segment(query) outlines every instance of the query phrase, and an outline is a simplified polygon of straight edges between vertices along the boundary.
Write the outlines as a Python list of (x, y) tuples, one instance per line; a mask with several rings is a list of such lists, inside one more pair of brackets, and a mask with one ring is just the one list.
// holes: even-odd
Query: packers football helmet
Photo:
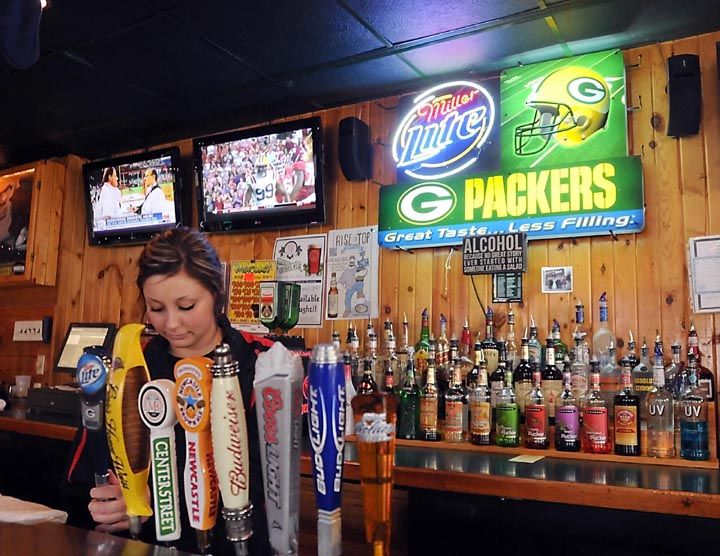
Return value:
[(596, 132), (604, 127), (607, 121), (610, 104), (610, 91), (605, 79), (597, 72), (589, 68), (570, 66), (555, 71), (542, 80), (525, 103), (536, 110), (532, 122), (518, 126), (515, 131), (515, 154), (520, 155), (532, 155), (541, 152), (553, 137), (562, 146), (574, 146), (580, 144)]

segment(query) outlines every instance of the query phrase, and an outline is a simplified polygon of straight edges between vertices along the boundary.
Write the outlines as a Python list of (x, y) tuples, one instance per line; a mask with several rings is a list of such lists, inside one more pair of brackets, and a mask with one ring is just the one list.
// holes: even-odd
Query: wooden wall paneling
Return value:
[[(574, 314), (574, 308), (571, 313), (570, 308), (572, 300), (572, 293), (555, 293), (551, 294), (547, 294), (548, 302), (548, 311), (545, 337), (549, 336), (551, 332), (554, 318), (560, 322), (562, 340), (567, 345), (572, 345), (571, 332), (569, 323)], [(548, 265), (554, 267), (564, 267), (570, 265), (568, 243), (570, 243), (570, 239), (554, 239), (547, 241), (548, 259)], [(558, 360), (558, 364), (561, 368), (562, 363)]]
[(625, 56), (626, 64), (638, 64), (627, 70), (628, 94), (628, 104), (640, 108), (629, 113), (628, 120), (632, 131), (631, 154), (642, 156), (643, 176), (644, 180), (645, 228), (641, 233), (635, 235), (635, 275), (642, 278), (635, 286), (634, 295), (637, 300), (637, 326), (634, 332), (637, 337), (637, 346), (639, 350), (642, 336), (654, 331), (661, 321), (660, 302), (660, 273), (661, 267), (658, 248), (660, 219), (659, 212), (659, 194), (656, 182), (657, 169), (656, 167), (655, 130), (653, 126), (654, 112), (652, 65), (649, 47), (629, 51)]
[(549, 266), (548, 257), (548, 240), (536, 240), (528, 243), (528, 271), (525, 275), (523, 298), (527, 300), (525, 314), (526, 312), (525, 324), (529, 328), (532, 316), (538, 329), (538, 339), (543, 341), (549, 331), (548, 326), (548, 294), (542, 293), (541, 274), (541, 268)]
[[(449, 338), (455, 337), (460, 340), (465, 319), (468, 319), (469, 306), (468, 301), (468, 297), (469, 277), (464, 276), (462, 272), (462, 246), (456, 246), (450, 262), (451, 269), (448, 275), (448, 293), (450, 302), (448, 334)], [(507, 306), (502, 308), (507, 313)]]
[(62, 207), (65, 185), (65, 165), (58, 160), (44, 161), (40, 166), (40, 172), (36, 179), (42, 187), (34, 193), (41, 194), (42, 203), (38, 207), (39, 217), (35, 224), (38, 231), (37, 237), (41, 240), (35, 243), (34, 251), (33, 274), (35, 280), (39, 283), (50, 285), (55, 285), (57, 277), (57, 265), (59, 230), (61, 222)]
[(638, 299), (636, 291), (637, 277), (635, 273), (635, 259), (636, 247), (635, 234), (623, 234), (617, 236), (616, 240), (612, 241), (613, 259), (613, 281), (616, 300), (615, 306), (614, 332), (619, 344), (623, 343), (622, 356), (627, 352), (627, 344), (630, 330), (636, 337), (637, 333), (637, 309)]
[[(667, 78), (667, 58), (672, 55), (672, 43), (662, 43), (649, 49), (652, 67), (654, 112), (662, 114), (664, 124), (655, 135), (657, 172), (655, 186), (659, 192), (659, 203), (657, 216), (660, 220), (659, 246), (662, 245), (663, 261), (672, 261), (660, 267), (661, 303), (662, 323), (657, 327), (663, 337), (666, 329), (670, 334), (677, 329), (683, 318), (682, 286), (685, 254), (682, 234), (677, 232), (683, 228), (682, 209), (682, 202), (680, 190), (680, 176), (678, 139), (666, 136), (666, 123), (669, 119), (668, 108), (668, 96), (666, 92)], [(655, 329), (642, 331), (650, 337), (655, 335)]]
[[(615, 325), (615, 321), (618, 311), (622, 311), (625, 299), (619, 299), (615, 292), (613, 279), (614, 275), (613, 241), (610, 235), (593, 237), (589, 240), (591, 245), (591, 254), (590, 263), (592, 286), (592, 297), (589, 308), (586, 305), (586, 315), (589, 311), (592, 315), (590, 328), (594, 332), (595, 327), (599, 326), (599, 299), (603, 291), (607, 293), (608, 304), (608, 325), (613, 333), (618, 334)], [(593, 350), (592, 341), (592, 332), (587, 339)]]
[[(590, 329), (593, 307), (591, 291), (590, 252), (591, 245), (589, 240), (575, 240), (571, 239), (568, 241), (569, 263), (573, 268), (573, 291), (570, 297), (570, 307), (571, 315), (568, 321), (571, 325), (568, 347), (574, 346), (573, 335), (577, 325), (578, 331), (584, 331), (590, 335), (588, 342), (593, 338)], [(584, 312), (585, 322), (581, 324), (577, 324), (575, 320), (575, 305), (580, 302), (584, 305)]]
[[(375, 210), (374, 223), (378, 223), (380, 187), (388, 186), (392, 187), (395, 181), (394, 169), (389, 147), (391, 139), (391, 128), (395, 121), (389, 110), (382, 107), (387, 105), (382, 101), (370, 102), (369, 113), (369, 122), (373, 152), (372, 161), (373, 177), (371, 181), (370, 190), (375, 197), (375, 201), (369, 207), (369, 212)], [(399, 253), (394, 250), (379, 248), (379, 266), (378, 273), (379, 311), (380, 321), (384, 322), (386, 318), (391, 320), (396, 339), (400, 336), (402, 316), (398, 311), (399, 301), (398, 276), (399, 266)], [(373, 206), (376, 201), (378, 206)]]

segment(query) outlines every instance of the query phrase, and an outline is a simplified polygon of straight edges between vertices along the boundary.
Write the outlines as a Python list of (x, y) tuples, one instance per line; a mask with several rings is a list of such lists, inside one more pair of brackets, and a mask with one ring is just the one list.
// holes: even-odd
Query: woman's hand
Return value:
[(119, 480), (111, 469), (109, 475), (109, 484), (90, 489), (90, 495), (92, 499), (88, 506), (88, 508), (94, 521), (98, 523), (95, 530), (106, 533), (112, 533), (129, 529), (129, 523), (126, 505), (122, 493)]

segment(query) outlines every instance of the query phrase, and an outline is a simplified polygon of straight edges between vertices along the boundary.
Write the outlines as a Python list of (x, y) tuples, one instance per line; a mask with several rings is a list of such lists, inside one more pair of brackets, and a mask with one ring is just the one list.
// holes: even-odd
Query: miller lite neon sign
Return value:
[(470, 81), (453, 81), (436, 86), (422, 93), (414, 99), (412, 109), (402, 120), (394, 136), (392, 147), (393, 157), (399, 170), (415, 179), (437, 179), (455, 174), (471, 166), (477, 159), (495, 124), (496, 114), (495, 101), (486, 88)]

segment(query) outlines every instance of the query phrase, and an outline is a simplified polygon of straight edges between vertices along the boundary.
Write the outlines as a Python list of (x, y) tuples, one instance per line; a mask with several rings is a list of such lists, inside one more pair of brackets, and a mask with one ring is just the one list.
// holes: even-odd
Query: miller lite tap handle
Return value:
[(105, 398), (105, 392), (108, 375), (111, 365), (109, 357), (102, 357), (96, 354), (84, 353), (79, 359), (77, 367), (77, 380), (81, 389), (81, 409), (82, 423), (87, 432), (87, 438), (88, 448), (92, 455), (94, 476), (96, 486), (108, 485), (110, 460), (107, 439), (104, 426)]
[(244, 404), (238, 378), (239, 364), (233, 360), (228, 344), (222, 343), (214, 349), (214, 360), (211, 369), (213, 375), (211, 405), (212, 440), (216, 467), (223, 504), (222, 512), (225, 522), (227, 540), (235, 544), (237, 551), (242, 551), (243, 547), (237, 544), (248, 540), (252, 534), (252, 506), (249, 496), (249, 449), (246, 418)]
[(181, 535), (179, 505), (175, 434), (174, 427), (177, 421), (173, 405), (174, 389), (174, 382), (165, 378), (148, 382), (141, 388), (138, 400), (138, 405), (141, 418), (150, 431), (150, 438), (153, 486), (153, 505), (156, 518), (155, 523), (157, 541), (166, 542), (178, 540)]
[(197, 531), (198, 545), (201, 551), (205, 552), (210, 545), (209, 531), (215, 526), (218, 506), (218, 486), (215, 468), (210, 427), (210, 402), (212, 378), (209, 369), (213, 361), (205, 357), (184, 358), (176, 363), (174, 371), (176, 379), (174, 393), (174, 407), (178, 421), (186, 432), (186, 463), (184, 471), (184, 481), (185, 499), (190, 525)]
[(143, 426), (138, 410), (137, 401), (140, 389), (149, 379), (149, 374), (140, 343), (140, 336), (145, 327), (141, 324), (129, 324), (122, 327), (116, 335), (113, 352), (112, 367), (108, 380), (106, 395), (106, 431), (112, 464), (121, 486), (122, 493), (126, 504), (130, 527), (130, 534), (136, 539), (139, 535), (142, 523), (141, 518), (152, 514), (146, 491), (149, 471), (149, 437), (147, 428)]

